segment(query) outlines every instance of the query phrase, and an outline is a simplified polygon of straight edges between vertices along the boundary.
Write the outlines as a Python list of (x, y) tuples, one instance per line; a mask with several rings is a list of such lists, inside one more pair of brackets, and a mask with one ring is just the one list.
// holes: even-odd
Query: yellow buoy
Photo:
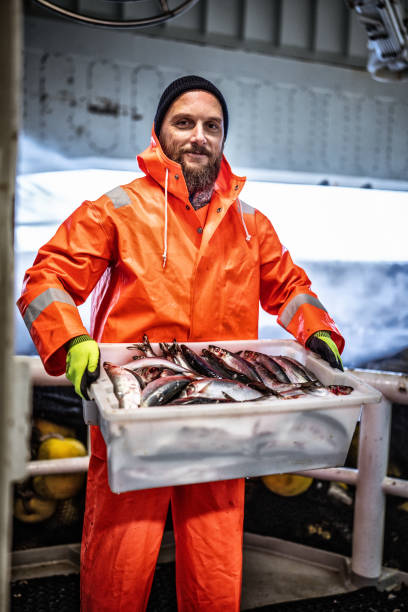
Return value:
[(273, 475), (262, 476), (262, 480), (266, 487), (273, 492), (282, 496), (294, 496), (299, 495), (307, 491), (313, 482), (313, 478), (292, 474), (273, 474)]
[(45, 419), (37, 418), (33, 422), (33, 427), (35, 427), (38, 431), (41, 436), (46, 436), (50, 434), (59, 434), (65, 437), (73, 437), (75, 434), (75, 428), (67, 426), (58, 424), (51, 421)]
[(87, 453), (85, 446), (78, 440), (71, 437), (67, 437), (62, 439), (59, 437), (50, 437), (42, 442), (39, 447), (37, 456), (39, 460), (57, 459), (80, 456), (85, 456)]
[[(78, 494), (83, 485), (85, 476), (83, 473), (73, 473), (71, 474), (57, 474), (37, 476), (33, 478), (33, 486), (36, 493), (43, 498), (56, 500), (67, 499)], [(67, 438), (61, 439), (56, 437), (47, 439), (42, 442), (39, 448), (37, 456), (39, 460), (59, 459), (70, 457), (85, 456), (87, 453), (86, 449), (80, 441), (73, 438)]]
[(57, 503), (54, 499), (44, 499), (34, 496), (24, 501), (21, 497), (17, 497), (14, 503), (14, 516), (19, 520), (26, 523), (37, 523), (45, 520), (51, 517), (54, 513), (56, 509)]

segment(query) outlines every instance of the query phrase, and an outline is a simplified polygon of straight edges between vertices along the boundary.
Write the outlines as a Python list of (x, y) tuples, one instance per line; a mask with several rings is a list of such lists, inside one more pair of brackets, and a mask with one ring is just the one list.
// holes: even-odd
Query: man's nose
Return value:
[(191, 141), (196, 143), (202, 145), (206, 143), (206, 137), (204, 129), (204, 126), (199, 122), (197, 122), (195, 126), (191, 135)]

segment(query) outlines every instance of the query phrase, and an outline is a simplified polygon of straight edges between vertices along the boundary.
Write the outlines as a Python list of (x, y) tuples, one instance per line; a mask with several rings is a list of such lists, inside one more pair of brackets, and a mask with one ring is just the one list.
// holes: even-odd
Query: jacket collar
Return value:
[[(189, 197), (188, 190), (184, 178), (181, 165), (168, 158), (163, 151), (154, 130), (153, 126), (150, 145), (146, 150), (137, 157), (138, 163), (141, 170), (147, 175), (151, 176), (164, 189), (165, 184), (166, 168), (168, 171), (168, 192), (174, 196), (184, 201), (188, 201)], [(214, 191), (218, 193), (221, 198), (229, 200), (231, 202), (236, 200), (245, 183), (246, 178), (233, 174), (225, 156), (223, 156), (219, 174), (216, 181)]]

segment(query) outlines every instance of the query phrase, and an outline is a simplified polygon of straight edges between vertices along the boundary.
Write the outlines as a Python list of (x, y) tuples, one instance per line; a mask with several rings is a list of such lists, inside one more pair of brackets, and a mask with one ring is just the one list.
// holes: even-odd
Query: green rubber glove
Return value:
[(100, 359), (100, 353), (98, 344), (87, 335), (74, 337), (67, 345), (68, 350), (66, 360), (66, 376), (69, 381), (73, 383), (76, 393), (85, 399), (89, 400), (87, 390), (91, 383), (98, 379), (100, 371), (99, 363)]
[(331, 337), (330, 332), (326, 331), (317, 331), (308, 340), (306, 344), (307, 348), (317, 353), (334, 368), (337, 368), (343, 371), (344, 370), (341, 358), (337, 346)]

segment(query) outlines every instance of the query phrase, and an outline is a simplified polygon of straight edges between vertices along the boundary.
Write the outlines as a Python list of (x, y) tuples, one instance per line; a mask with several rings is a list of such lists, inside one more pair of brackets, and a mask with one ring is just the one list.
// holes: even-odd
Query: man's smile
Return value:
[(185, 152), (184, 154), (187, 158), (188, 159), (192, 161), (200, 161), (200, 162), (205, 160), (208, 159), (208, 155), (207, 154), (191, 152)]

